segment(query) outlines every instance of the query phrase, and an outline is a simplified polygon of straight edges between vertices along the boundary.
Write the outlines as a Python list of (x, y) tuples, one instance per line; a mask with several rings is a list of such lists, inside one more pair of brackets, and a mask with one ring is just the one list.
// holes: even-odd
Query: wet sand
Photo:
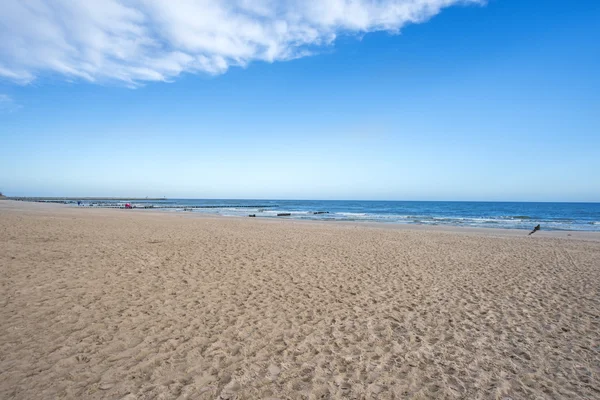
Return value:
[(318, 399), (408, 398), (421, 399), (589, 399), (600, 398), (600, 234), (539, 232), (529, 238), (524, 231), (479, 230), (235, 218), (210, 217), (148, 211), (81, 209), (59, 205), (2, 201), (0, 208), (0, 399), (106, 398), (111, 399), (259, 399), (263, 398)]

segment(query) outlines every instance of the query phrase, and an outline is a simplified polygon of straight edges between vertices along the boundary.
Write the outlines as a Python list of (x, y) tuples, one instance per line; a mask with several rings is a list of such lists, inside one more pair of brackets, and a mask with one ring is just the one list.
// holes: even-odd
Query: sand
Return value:
[(188, 215), (147, 211), (82, 209), (58, 205), (0, 201), (0, 399), (268, 399), (504, 399), (600, 399), (600, 244), (598, 235), (555, 237), (547, 233), (527, 237), (525, 231), (493, 232), (416, 229), (333, 223), (305, 223), (255, 218), (193, 217)]

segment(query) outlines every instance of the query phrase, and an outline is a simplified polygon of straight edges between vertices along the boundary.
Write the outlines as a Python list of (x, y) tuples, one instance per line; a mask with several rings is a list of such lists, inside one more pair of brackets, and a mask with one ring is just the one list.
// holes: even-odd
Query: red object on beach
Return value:
[(125, 206), (126, 209), (131, 209), (132, 207), (130, 203), (126, 203)]

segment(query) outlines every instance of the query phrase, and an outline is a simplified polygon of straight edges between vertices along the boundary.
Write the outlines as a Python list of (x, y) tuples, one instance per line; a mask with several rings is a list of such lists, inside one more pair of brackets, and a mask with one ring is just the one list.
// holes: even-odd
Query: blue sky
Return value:
[[(207, 5), (192, 1), (176, 15), (142, 8), (137, 12), (120, 7), (117, 0), (94, 3), (86, 11), (61, 6), (62, 0), (33, 2), (30, 10), (19, 10), (19, 2), (10, 0), (0, 28), (0, 190), (10, 195), (80, 196), (156, 196), (200, 198), (583, 201), (600, 201), (600, 5), (594, 1), (490, 0), (484, 3), (435, 0), (362, 2), (326, 1), (330, 8), (311, 10), (294, 2), (240, 1), (225, 10), (212, 10), (210, 21), (200, 18), (184, 19), (205, 13)], [(69, 18), (91, 18), (81, 29), (61, 32)]]

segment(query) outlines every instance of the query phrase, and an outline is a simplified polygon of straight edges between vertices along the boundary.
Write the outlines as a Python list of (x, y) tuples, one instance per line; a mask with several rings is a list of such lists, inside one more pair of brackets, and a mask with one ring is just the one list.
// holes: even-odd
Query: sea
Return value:
[[(579, 231), (600, 231), (600, 203), (505, 202), (423, 201), (399, 201), (277, 200), (189, 199), (166, 199), (162, 200), (133, 200), (129, 203), (135, 207), (146, 207), (153, 206), (168, 212), (187, 212), (239, 217), (247, 217), (252, 214), (259, 218), (284, 218), (302, 220), (367, 222), (399, 224), (440, 225), (490, 228), (501, 228), (530, 230), (539, 223), (544, 230)], [(92, 201), (83, 201), (81, 205), (103, 205)], [(114, 203), (121, 206), (128, 201), (124, 200)], [(278, 214), (290, 214), (285, 216), (278, 216)]]

